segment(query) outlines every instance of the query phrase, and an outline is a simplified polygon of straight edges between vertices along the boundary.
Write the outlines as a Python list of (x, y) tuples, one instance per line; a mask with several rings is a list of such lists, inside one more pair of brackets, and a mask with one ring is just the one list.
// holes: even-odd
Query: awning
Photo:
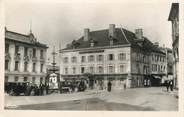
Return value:
[(157, 79), (161, 79), (161, 77), (159, 76), (153, 75), (153, 77)]

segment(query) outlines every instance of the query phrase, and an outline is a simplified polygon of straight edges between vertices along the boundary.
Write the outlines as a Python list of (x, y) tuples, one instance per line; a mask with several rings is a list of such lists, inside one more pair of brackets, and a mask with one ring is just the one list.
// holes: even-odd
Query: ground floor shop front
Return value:
[(63, 80), (73, 82), (80, 82), (81, 80), (84, 81), (88, 89), (97, 89), (102, 90), (107, 89), (108, 85), (107, 87), (108, 82), (111, 82), (112, 89), (123, 89), (128, 88), (143, 87), (144, 85), (144, 77), (143, 75), (131, 74), (133, 75), (127, 74), (95, 74), (85, 74), (83, 75), (63, 75), (61, 76)]

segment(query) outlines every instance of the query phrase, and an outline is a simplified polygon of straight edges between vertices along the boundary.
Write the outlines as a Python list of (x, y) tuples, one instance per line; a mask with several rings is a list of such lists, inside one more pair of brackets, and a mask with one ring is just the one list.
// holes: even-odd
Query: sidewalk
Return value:
[(140, 106), (145, 107), (153, 108), (156, 110), (161, 110), (174, 111), (178, 110), (178, 100), (177, 95), (178, 97), (178, 92), (179, 91), (175, 90), (172, 92), (167, 92), (165, 88), (166, 87), (152, 87), (150, 88), (135, 88), (124, 90), (118, 90), (108, 93), (103, 93), (99, 98), (108, 102), (122, 103), (127, 104)]
[(39, 96), (11, 96), (5, 95), (5, 107), (15, 107), (19, 105), (23, 105), (36, 104), (46, 103), (57, 102), (66, 101), (77, 100), (82, 99), (89, 98), (93, 97), (90, 95), (93, 94), (94, 91), (87, 91), (83, 92), (72, 93), (62, 94), (57, 94), (57, 93), (49, 95)]
[(84, 92), (80, 92), (68, 94), (54, 94), (42, 96), (11, 96), (5, 95), (5, 107), (15, 107), (21, 105), (39, 104), (43, 103), (62, 102), (76, 100), (80, 100), (90, 98), (98, 98), (107, 102), (121, 103), (126, 104), (139, 106), (151, 108), (158, 110), (176, 111), (178, 108), (178, 99), (176, 98), (178, 94), (178, 93), (177, 89), (172, 92), (166, 92), (166, 91), (165, 87), (152, 87), (148, 88), (135, 88), (124, 90), (112, 90), (112, 92), (108, 92), (105, 90), (89, 90)]

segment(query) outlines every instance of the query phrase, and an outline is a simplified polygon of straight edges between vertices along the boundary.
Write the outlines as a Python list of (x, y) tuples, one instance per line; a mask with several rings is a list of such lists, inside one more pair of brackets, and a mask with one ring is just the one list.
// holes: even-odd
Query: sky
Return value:
[(24, 34), (29, 34), (31, 28), (33, 33), (39, 42), (46, 44), (49, 46), (47, 53), (48, 58), (52, 58), (51, 54), (54, 45), (58, 51), (60, 44), (62, 49), (63, 48), (74, 39), (79, 39), (83, 34), (84, 28), (89, 28), (91, 31), (103, 29), (107, 29), (109, 26), (109, 24), (115, 24), (117, 28), (121, 25), (126, 29), (134, 32), (135, 29), (139, 28), (143, 28), (143, 35), (153, 42), (159, 42), (160, 46), (172, 47), (171, 28), (171, 23), (168, 19), (169, 14), (171, 6), (171, 1), (167, 0), (151, 2), (140, 0), (137, 2), (120, 1), (110, 2), (80, 2), (82, 1), (74, 2), (69, 2), (65, 1), (59, 2), (54, 1), (54, 2), (35, 1), (23, 2), (24, 1), (15, 2), (8, 0), (5, 4), (5, 25), (7, 28), (9, 30)]

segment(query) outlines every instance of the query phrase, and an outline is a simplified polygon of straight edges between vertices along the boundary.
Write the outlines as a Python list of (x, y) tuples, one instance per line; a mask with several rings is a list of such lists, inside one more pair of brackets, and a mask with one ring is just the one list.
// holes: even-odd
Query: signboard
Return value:
[(173, 75), (168, 75), (168, 79), (170, 80), (173, 80)]
[(57, 74), (53, 73), (51, 75), (50, 73), (49, 80), (49, 89), (58, 89), (59, 88), (58, 85), (58, 81)]
[(100, 53), (105, 51), (103, 50), (90, 50), (88, 51), (84, 51), (78, 53), (80, 54), (93, 53)]

